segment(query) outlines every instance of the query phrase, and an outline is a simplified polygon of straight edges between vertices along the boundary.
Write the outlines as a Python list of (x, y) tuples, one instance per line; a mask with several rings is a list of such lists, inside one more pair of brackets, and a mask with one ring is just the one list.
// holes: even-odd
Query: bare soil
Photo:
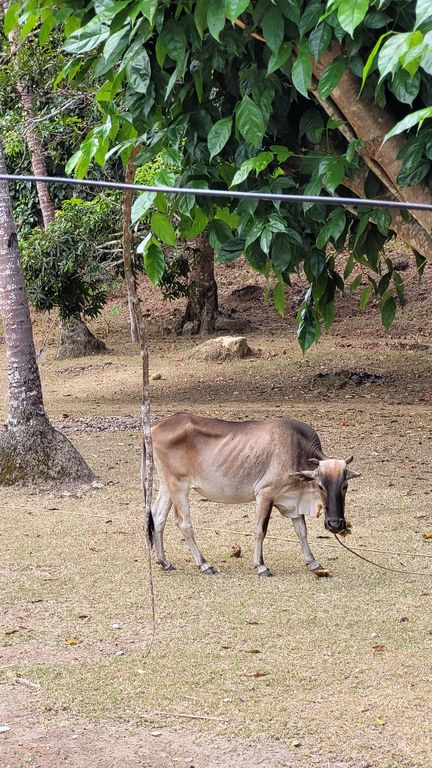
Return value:
[[(35, 317), (36, 346), (46, 343), (40, 364), (48, 416), (75, 444), (100, 479), (102, 487), (70, 491), (3, 489), (1, 498), (0, 575), (2, 589), (0, 723), (10, 728), (0, 734), (0, 767), (143, 768), (261, 766), (268, 768), (426, 768), (431, 756), (432, 547), (422, 534), (432, 529), (430, 467), (432, 459), (431, 308), (432, 267), (419, 284), (412, 266), (404, 271), (409, 302), (388, 335), (382, 330), (376, 305), (361, 314), (356, 295), (340, 298), (334, 328), (303, 358), (294, 337), (294, 314), (304, 286), (299, 279), (289, 296), (287, 317), (281, 320), (261, 298), (264, 281), (240, 264), (219, 269), (220, 307), (227, 316), (250, 320), (256, 328), (247, 338), (255, 356), (234, 362), (208, 363), (193, 358), (198, 340), (170, 334), (182, 310), (183, 303), (163, 304), (157, 291), (143, 284), (151, 351), (152, 407), (155, 418), (181, 410), (233, 419), (255, 419), (291, 415), (315, 426), (329, 455), (341, 457), (353, 452), (361, 478), (351, 483), (346, 506), (354, 530), (347, 543), (365, 556), (384, 565), (425, 575), (398, 574), (378, 569), (343, 551), (325, 532), (320, 518), (309, 525), (311, 548), (333, 576), (319, 580), (304, 568), (292, 528), (278, 516), (272, 517), (265, 552), (275, 578), (259, 581), (251, 567), (254, 506), (225, 507), (193, 499), (193, 519), (199, 544), (220, 573), (205, 578), (196, 569), (172, 519), (168, 521), (165, 546), (178, 571), (168, 574), (155, 570), (156, 638), (150, 657), (151, 619), (142, 531), (142, 500), (139, 485), (140, 359), (128, 337), (126, 304), (119, 293), (91, 329), (107, 342), (108, 354), (69, 362), (56, 360), (57, 333), (47, 318)], [(7, 414), (4, 347), (0, 347), (1, 417)], [(233, 545), (241, 548), (240, 558), (229, 557)]]

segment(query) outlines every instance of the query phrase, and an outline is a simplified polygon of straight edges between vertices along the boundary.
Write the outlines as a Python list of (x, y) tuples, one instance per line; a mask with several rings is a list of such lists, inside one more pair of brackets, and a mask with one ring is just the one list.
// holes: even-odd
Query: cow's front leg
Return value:
[(311, 551), (307, 538), (307, 530), (304, 516), (300, 516), (296, 518), (292, 518), (294, 529), (299, 539), (302, 552), (307, 567), (317, 575), (322, 576), (328, 576), (329, 572), (321, 566), (319, 562), (316, 561)]
[(268, 498), (265, 494), (256, 496), (256, 532), (255, 549), (253, 559), (253, 565), (257, 570), (258, 575), (268, 577), (273, 575), (269, 569), (265, 566), (263, 558), (263, 543), (266, 535), (273, 504), (273, 500)]

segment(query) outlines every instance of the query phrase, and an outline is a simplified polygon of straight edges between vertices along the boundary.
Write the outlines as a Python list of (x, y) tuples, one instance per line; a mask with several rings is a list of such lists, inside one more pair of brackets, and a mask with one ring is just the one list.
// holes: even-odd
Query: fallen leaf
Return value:
[(385, 718), (380, 716), (381, 717), (376, 718), (376, 724), (382, 727), (383, 726), (387, 723), (386, 722)]
[(246, 623), (250, 625), (258, 625), (260, 622), (256, 620), (246, 620)]
[(73, 637), (69, 637), (71, 638), (66, 638), (64, 639), (64, 643), (67, 645), (73, 645), (78, 644), (78, 642), (77, 638)]
[(252, 672), (244, 673), (244, 676), (249, 677), (256, 678), (260, 678), (268, 675), (270, 673), (261, 671), (255, 671), (257, 672)]
[(27, 678), (23, 677), (16, 677), (16, 682), (27, 687), (38, 689), (40, 688), (40, 684), (32, 681)]
[(254, 648), (249, 649), (247, 648), (238, 649), (240, 650), (240, 652), (252, 654), (257, 654), (261, 653), (261, 650)]
[(12, 635), (18, 632), (20, 630), (17, 628), (13, 628), (15, 629), (6, 630), (4, 634), (7, 636)]
[(380, 652), (384, 651), (386, 647), (385, 644), (381, 643), (380, 643), (372, 646), (372, 650), (375, 652)]
[(0, 733), (5, 733), (9, 731), (10, 730), (10, 726), (2, 724), (0, 724)]
[(432, 540), (432, 530), (430, 530), (423, 533), (423, 538), (426, 540)]

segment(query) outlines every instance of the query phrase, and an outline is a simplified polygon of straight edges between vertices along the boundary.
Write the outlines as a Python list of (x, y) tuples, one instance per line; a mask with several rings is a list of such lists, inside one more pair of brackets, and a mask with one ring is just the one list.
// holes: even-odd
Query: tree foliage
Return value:
[(20, 242), (23, 269), (30, 301), (39, 311), (50, 311), (57, 306), (63, 319), (80, 316), (95, 317), (106, 303), (107, 295), (107, 284), (112, 277), (113, 259), (110, 251), (106, 252), (102, 247), (112, 234), (114, 222), (120, 229), (120, 206), (116, 195), (99, 195), (90, 202), (75, 198), (65, 201), (61, 210), (57, 212), (55, 220), (45, 228), (36, 228)]
[[(23, 35), (36, 28), (43, 37), (48, 29), (62, 28), (68, 60), (57, 82), (79, 82), (91, 72), (97, 83), (95, 98), (101, 116), (68, 163), (68, 170), (83, 178), (93, 162), (103, 167), (109, 158), (120, 157), (124, 163), (136, 145), (141, 147), (136, 164), (147, 164), (163, 150), (176, 167), (160, 171), (158, 183), (204, 188), (234, 188), (312, 194), (345, 192), (344, 181), (357, 174), (361, 165), (359, 142), (344, 139), (339, 120), (329, 117), (313, 99), (314, 89), (322, 100), (330, 96), (347, 70), (363, 81), (363, 96), (393, 111), (399, 130), (419, 126), (418, 134), (409, 135), (401, 153), (400, 184), (411, 185), (428, 177), (432, 155), (431, 130), (426, 122), (432, 103), (432, 14), (429, 0), (328, 0), (224, 0), (88, 0), (59, 0), (54, 8), (50, 0), (31, 0), (13, 4), (7, 24), (21, 23)], [(274, 283), (275, 308), (283, 314), (285, 292), (292, 274), (303, 269), (311, 285), (298, 314), (298, 335), (303, 350), (318, 338), (322, 324), (328, 327), (334, 319), (336, 290), (343, 290), (356, 263), (364, 266), (361, 300), (363, 306), (374, 292), (380, 296), (383, 323), (389, 328), (398, 303), (404, 303), (402, 279), (381, 251), (391, 235), (388, 212), (362, 209), (357, 215), (338, 208), (331, 211), (322, 204), (292, 205), (245, 200), (221, 206), (210, 198), (186, 196), (168, 202), (161, 195), (142, 194), (133, 205), (136, 219), (151, 213), (151, 231), (141, 245), (146, 272), (155, 283), (162, 279), (166, 246), (172, 247), (178, 239), (194, 238), (206, 229), (220, 261), (229, 262), (244, 254), (250, 265)], [(332, 60), (316, 83), (313, 64), (338, 42), (341, 54)], [(351, 255), (343, 275), (338, 271), (335, 254), (348, 242)], [(366, 180), (366, 194), (376, 194), (380, 183), (370, 172)]]

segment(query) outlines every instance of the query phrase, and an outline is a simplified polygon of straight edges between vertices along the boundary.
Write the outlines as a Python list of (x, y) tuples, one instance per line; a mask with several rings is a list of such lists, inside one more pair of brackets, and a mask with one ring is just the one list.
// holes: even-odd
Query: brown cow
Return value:
[(191, 523), (188, 493), (193, 489), (208, 500), (228, 504), (240, 504), (256, 500), (256, 539), (253, 564), (260, 576), (272, 576), (263, 561), (263, 545), (272, 508), (276, 507), (283, 516), (291, 518), (300, 543), (304, 559), (309, 569), (318, 573), (326, 572), (315, 559), (308, 544), (305, 515), (316, 515), (322, 506), (324, 514), (324, 525), (327, 530), (336, 533), (345, 531), (345, 497), (348, 480), (360, 476), (347, 468), (353, 456), (344, 460), (330, 459), (324, 455), (318, 435), (309, 425), (293, 419), (281, 419), (262, 421), (232, 422), (180, 413), (157, 422), (152, 431), (155, 464), (160, 478), (160, 488), (149, 522), (150, 541), (154, 539), (157, 563), (165, 570), (172, 570), (173, 566), (164, 554), (163, 533), (169, 509), (174, 505), (176, 523), (181, 529), (195, 561), (203, 573), (210, 574), (215, 572), (198, 548)]

